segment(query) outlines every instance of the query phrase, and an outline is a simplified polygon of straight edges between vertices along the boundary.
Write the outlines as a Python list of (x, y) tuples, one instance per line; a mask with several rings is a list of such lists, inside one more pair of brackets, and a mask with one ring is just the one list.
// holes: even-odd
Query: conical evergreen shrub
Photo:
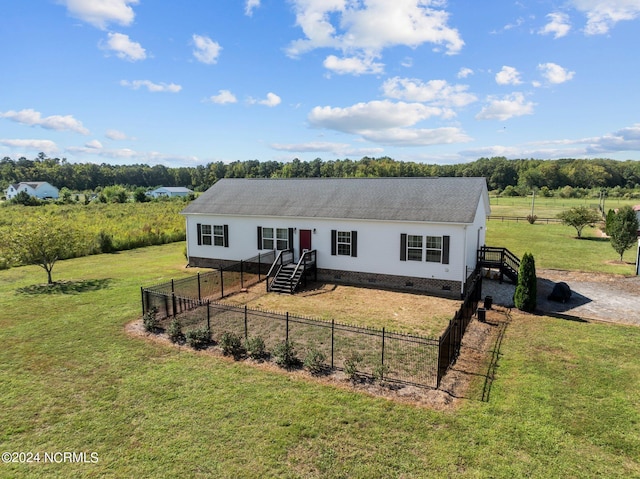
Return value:
[(537, 281), (534, 256), (528, 252), (524, 254), (520, 265), (517, 286), (514, 295), (514, 303), (517, 308), (523, 311), (530, 312), (534, 312), (537, 305)]

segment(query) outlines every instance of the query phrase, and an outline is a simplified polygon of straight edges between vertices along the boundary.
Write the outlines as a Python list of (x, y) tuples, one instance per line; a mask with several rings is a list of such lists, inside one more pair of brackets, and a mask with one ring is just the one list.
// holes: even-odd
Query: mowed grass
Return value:
[[(537, 194), (535, 200), (533, 207), (534, 214), (540, 218), (555, 218), (560, 213), (565, 210), (576, 207), (583, 206), (598, 209), (599, 198), (595, 197), (579, 198), (544, 197)], [(528, 197), (490, 197), (491, 216), (512, 216), (525, 217), (531, 214), (532, 206), (532, 198), (530, 194)], [(604, 207), (607, 212), (610, 209), (617, 209), (627, 205), (632, 206), (640, 204), (640, 199), (610, 198), (606, 197)]]
[(481, 371), (457, 410), (442, 412), (402, 404), (201, 353), (179, 349), (129, 336), (123, 326), (140, 315), (140, 287), (194, 273), (184, 269), (182, 242), (110, 255), (93, 256), (60, 262), (54, 270), (54, 279), (67, 281), (52, 295), (36, 285), (45, 281), (43, 270), (33, 266), (0, 271), (0, 450), (20, 452), (97, 452), (99, 459), (96, 464), (0, 464), (0, 477), (186, 477), (275, 477), (370, 478), (385, 477), (538, 478), (561, 477), (640, 477), (640, 332), (638, 328), (516, 315), (506, 330), (488, 403), (481, 401), (484, 376)]
[(575, 228), (554, 223), (535, 223), (507, 221), (492, 219), (487, 222), (486, 244), (490, 246), (505, 247), (521, 259), (525, 252), (532, 252), (537, 268), (600, 272), (625, 275), (635, 275), (636, 247), (625, 252), (622, 264), (619, 260), (619, 256), (612, 247), (608, 239), (601, 237), (599, 228), (585, 227), (582, 233), (582, 239), (577, 239)]

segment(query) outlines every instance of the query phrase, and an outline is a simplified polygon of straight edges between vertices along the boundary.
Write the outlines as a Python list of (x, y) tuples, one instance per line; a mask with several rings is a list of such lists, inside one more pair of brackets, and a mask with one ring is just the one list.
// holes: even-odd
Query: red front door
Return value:
[(299, 233), (299, 238), (300, 256), (306, 250), (311, 250), (311, 241), (312, 231), (310, 230), (300, 230)]

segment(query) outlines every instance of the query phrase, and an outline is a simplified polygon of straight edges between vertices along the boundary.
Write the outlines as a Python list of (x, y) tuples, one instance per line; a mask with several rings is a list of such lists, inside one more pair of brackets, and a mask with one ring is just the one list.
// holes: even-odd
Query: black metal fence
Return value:
[[(216, 342), (226, 332), (233, 333), (246, 339), (260, 336), (263, 340), (267, 351), (272, 351), (277, 344), (287, 340), (293, 343), (301, 360), (310, 350), (321, 351), (327, 359), (327, 366), (332, 369), (343, 370), (347, 360), (356, 356), (360, 358), (356, 367), (359, 375), (383, 377), (384, 381), (437, 388), (443, 376), (459, 355), (463, 335), (475, 312), (480, 299), (482, 278), (477, 268), (465, 284), (465, 297), (462, 305), (439, 339), (406, 334), (379, 329), (365, 328), (329, 321), (301, 317), (283, 313), (270, 312), (218, 303), (205, 298), (203, 291), (213, 291), (217, 293), (208, 297), (223, 297), (228, 287), (212, 288), (206, 282), (210, 279), (200, 275), (190, 283), (177, 281), (142, 290), (143, 313), (155, 307), (161, 328), (167, 329), (172, 319), (178, 316), (185, 331), (205, 327), (210, 331), (212, 339)], [(183, 297), (184, 292), (192, 295)], [(222, 273), (214, 272), (213, 277)]]
[(477, 309), (478, 303), (480, 301), (482, 292), (482, 275), (480, 269), (476, 268), (465, 284), (465, 295), (461, 306), (449, 323), (447, 328), (440, 337), (439, 344), (438, 377), (438, 387), (442, 378), (450, 366), (454, 364), (460, 352), (463, 337), (470, 322)]
[(275, 259), (275, 250), (242, 261), (236, 262), (216, 270), (177, 280), (142, 288), (142, 296), (143, 314), (155, 307), (160, 315), (169, 316), (174, 316), (198, 306), (209, 300), (216, 300), (249, 287), (265, 279), (266, 275)]
[[(184, 330), (208, 328), (215, 343), (225, 333), (233, 333), (245, 339), (259, 337), (264, 341), (266, 351), (273, 351), (276, 345), (288, 339), (294, 346), (298, 357), (302, 361), (309, 351), (319, 351), (326, 357), (326, 366), (333, 370), (343, 370), (346, 361), (357, 356), (357, 372), (363, 376), (382, 376), (385, 381), (436, 387), (438, 380), (438, 340), (414, 335), (402, 334), (381, 329), (363, 328), (332, 321), (325, 321), (297, 316), (286, 313), (277, 313), (211, 302), (178, 316)], [(173, 319), (168, 317), (160, 320), (160, 327), (166, 329)]]

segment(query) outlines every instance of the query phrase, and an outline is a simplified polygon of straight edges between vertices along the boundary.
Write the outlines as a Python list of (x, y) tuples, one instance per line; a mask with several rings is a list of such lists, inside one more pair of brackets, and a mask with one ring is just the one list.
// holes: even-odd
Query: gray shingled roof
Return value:
[(382, 220), (460, 223), (472, 223), (476, 213), (476, 208), (486, 190), (486, 180), (481, 178), (310, 178), (306, 179), (222, 179), (186, 207), (181, 214), (208, 214), (242, 216), (260, 216)]

